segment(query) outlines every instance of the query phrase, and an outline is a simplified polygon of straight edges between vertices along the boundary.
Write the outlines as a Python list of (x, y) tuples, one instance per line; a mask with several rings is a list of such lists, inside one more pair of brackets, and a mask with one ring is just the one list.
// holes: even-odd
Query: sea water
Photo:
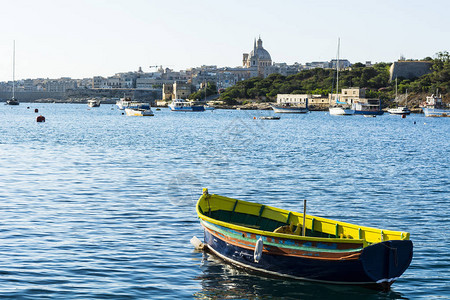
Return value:
[[(398, 116), (385, 115), (374, 118), (330, 116), (327, 112), (313, 112), (302, 115), (281, 115), (281, 120), (258, 120), (260, 116), (274, 115), (272, 111), (218, 110), (192, 113), (172, 112), (164, 108), (151, 117), (128, 117), (112, 105), (102, 104), (98, 109), (79, 104), (52, 104), (22, 103), (16, 107), (0, 105), (0, 298), (23, 299), (87, 299), (110, 298), (141, 299), (224, 299), (306, 299), (310, 298), (335, 299), (442, 299), (450, 296), (450, 247), (448, 242), (450, 226), (450, 118), (426, 118), (422, 115)], [(194, 206), (204, 186), (209, 192), (302, 212), (303, 199), (307, 199), (307, 213), (372, 227), (410, 232), (415, 247), (412, 264), (387, 293), (357, 287), (319, 284), (261, 277), (238, 270), (209, 255), (194, 250), (189, 242), (192, 236), (204, 237)], [(39, 113), (46, 117), (45, 123), (36, 123)]]

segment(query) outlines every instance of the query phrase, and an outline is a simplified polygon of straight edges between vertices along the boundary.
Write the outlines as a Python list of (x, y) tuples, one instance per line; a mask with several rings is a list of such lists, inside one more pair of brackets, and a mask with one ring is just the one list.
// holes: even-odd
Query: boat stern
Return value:
[(379, 286), (384, 290), (388, 290), (393, 283), (402, 275), (409, 266), (413, 257), (413, 243), (409, 240), (390, 240), (371, 245), (364, 248), (360, 257), (360, 260), (363, 266), (365, 273)]

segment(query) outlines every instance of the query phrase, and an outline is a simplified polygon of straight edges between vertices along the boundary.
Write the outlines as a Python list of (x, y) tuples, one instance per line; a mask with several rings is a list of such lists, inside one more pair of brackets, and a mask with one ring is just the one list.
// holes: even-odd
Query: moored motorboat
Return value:
[(403, 115), (408, 115), (412, 112), (407, 108), (409, 107), (403, 106), (399, 106), (396, 108), (387, 109), (390, 114)]
[(427, 95), (426, 100), (421, 106), (423, 111), (426, 117), (450, 117), (450, 107), (445, 105), (442, 100), (442, 96), (438, 97), (439, 96), (432, 94), (434, 95), (428, 96)]
[(149, 103), (145, 103), (133, 100), (129, 97), (123, 97), (125, 98), (121, 98), (117, 101), (116, 102), (118, 109), (123, 110), (127, 108), (136, 109), (136, 108), (143, 109), (148, 109), (150, 108), (150, 104)]
[(90, 107), (99, 107), (100, 105), (100, 100), (94, 99), (90, 99), (87, 101), (87, 105)]
[(197, 105), (192, 102), (181, 99), (175, 99), (167, 106), (173, 111), (196, 112), (205, 111), (205, 107), (202, 105)]
[(153, 111), (150, 109), (152, 108), (126, 108), (125, 111), (127, 116), (154, 116)]
[(354, 110), (348, 107), (342, 106), (336, 106), (334, 107), (330, 107), (329, 110), (330, 115), (352, 115), (354, 114)]
[(282, 105), (271, 105), (272, 108), (275, 113), (308, 113), (309, 111), (308, 106), (294, 106), (286, 104)]
[(264, 120), (279, 120), (280, 118), (281, 117), (273, 116), (263, 116), (259, 117), (259, 119)]
[(359, 285), (388, 290), (395, 280), (399, 278), (409, 266), (412, 259), (413, 247), (407, 232), (385, 230), (346, 223), (272, 207), (256, 203), (248, 202), (208, 193), (206, 188), (197, 203), (196, 210), (201, 224), (204, 229), (204, 242), (202, 246), (224, 260), (236, 266), (274, 276), (327, 283)]
[(381, 104), (379, 99), (367, 99), (367, 102), (356, 102), (352, 104), (352, 109), (354, 110), (354, 114), (357, 115), (382, 115), (385, 113), (384, 112), (381, 108)]

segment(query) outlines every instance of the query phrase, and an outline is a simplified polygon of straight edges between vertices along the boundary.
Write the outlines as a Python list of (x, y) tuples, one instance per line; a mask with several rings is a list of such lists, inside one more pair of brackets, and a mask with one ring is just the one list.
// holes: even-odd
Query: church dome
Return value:
[[(267, 50), (266, 50), (263, 48), (257, 48), (257, 49), (253, 50), (251, 51), (250, 56), (255, 56), (259, 59), (257, 60), (271, 61), (271, 57)], [(255, 51), (255, 50), (256, 50), (256, 54)]]
[(256, 41), (255, 39), (254, 47), (255, 48), (251, 51), (248, 59), (251, 60), (252, 58), (255, 59), (255, 58), (259, 61), (270, 61), (271, 63), (271, 57), (268, 51), (263, 48), (261, 39), (260, 37), (256, 43)]

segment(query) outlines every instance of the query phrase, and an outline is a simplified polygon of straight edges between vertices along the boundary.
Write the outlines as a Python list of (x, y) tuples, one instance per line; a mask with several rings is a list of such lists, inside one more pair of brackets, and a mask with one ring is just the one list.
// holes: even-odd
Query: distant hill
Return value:
[[(265, 78), (256, 77), (240, 82), (221, 93), (220, 98), (228, 104), (236, 104), (239, 100), (250, 99), (266, 102), (276, 101), (276, 94), (319, 94), (326, 95), (332, 92), (335, 93), (335, 70), (329, 69), (316, 68), (311, 70), (306, 70), (294, 75), (286, 76), (278, 74), (272, 74)], [(368, 67), (360, 63), (355, 63), (349, 69), (339, 71), (339, 89), (353, 87), (367, 88), (366, 98), (380, 98), (384, 106), (390, 106), (395, 95), (395, 81), (389, 81), (389, 69), (392, 63), (378, 63), (372, 66)], [(397, 82), (398, 94), (408, 93), (408, 101), (409, 105), (417, 104), (427, 96), (438, 91), (443, 95), (444, 101), (448, 102), (450, 94), (450, 54), (445, 51), (436, 54), (434, 60), (430, 57), (423, 59), (432, 63), (432, 72), (417, 78), (410, 79), (398, 78)]]

